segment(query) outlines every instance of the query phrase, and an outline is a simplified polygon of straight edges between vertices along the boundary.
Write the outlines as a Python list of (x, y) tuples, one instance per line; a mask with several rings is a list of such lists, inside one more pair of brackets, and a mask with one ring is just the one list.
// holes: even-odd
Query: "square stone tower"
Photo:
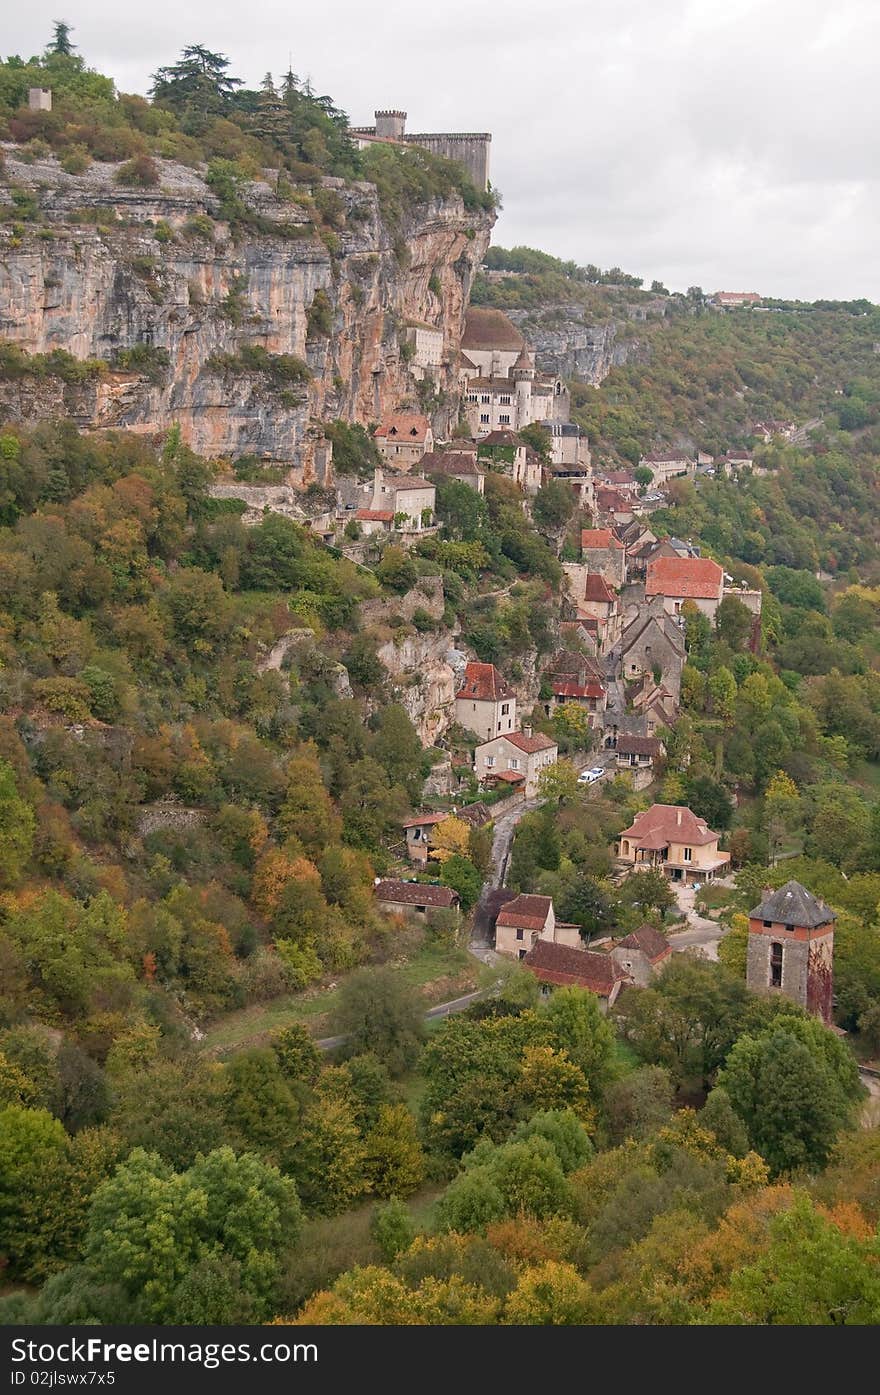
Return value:
[(761, 903), (750, 912), (747, 963), (747, 986), (755, 991), (780, 992), (807, 1009), (829, 1027), (832, 1022), (834, 911), (793, 879), (775, 891), (768, 891)]

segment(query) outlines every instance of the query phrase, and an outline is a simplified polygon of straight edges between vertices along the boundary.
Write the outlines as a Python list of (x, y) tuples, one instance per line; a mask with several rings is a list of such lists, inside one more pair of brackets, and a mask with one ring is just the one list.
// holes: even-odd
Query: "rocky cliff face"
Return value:
[(539, 317), (528, 311), (509, 310), (508, 314), (518, 325), (536, 351), (537, 366), (541, 371), (580, 380), (598, 387), (612, 369), (636, 358), (645, 350), (638, 339), (621, 337), (619, 323), (613, 319), (598, 325), (584, 325), (582, 311), (578, 306), (549, 306)]
[[(0, 383), (0, 412), (26, 421), (65, 412), (84, 426), (157, 431), (179, 421), (185, 440), (201, 453), (230, 460), (247, 454), (290, 467), (296, 484), (321, 476), (326, 456), (319, 424), (335, 417), (366, 423), (389, 409), (415, 402), (415, 385), (401, 352), (407, 320), (443, 328), (445, 364), (435, 373), (436, 387), (453, 400), (436, 405), (438, 428), (455, 408), (457, 351), (473, 274), (488, 245), (493, 215), (466, 211), (458, 197), (421, 206), (392, 229), (382, 218), (374, 185), (327, 179), (322, 184), (334, 197), (337, 231), (318, 233), (306, 206), (281, 198), (267, 183), (249, 185), (245, 201), (259, 222), (259, 232), (230, 229), (213, 194), (197, 171), (160, 161), (160, 183), (153, 189), (129, 190), (114, 181), (118, 166), (95, 163), (83, 176), (67, 176), (53, 158), (25, 165), (6, 145), (5, 187), (0, 187), (0, 204), (11, 205), (14, 186), (36, 200), (38, 218), (0, 226), (0, 337), (34, 354), (63, 349), (80, 359), (101, 358), (116, 366), (82, 384), (26, 377)], [(309, 364), (309, 381), (274, 386), (266, 373), (217, 366), (218, 355), (236, 356), (242, 345), (258, 345), (273, 355), (293, 355)], [(152, 372), (117, 371), (120, 353), (153, 354)]]

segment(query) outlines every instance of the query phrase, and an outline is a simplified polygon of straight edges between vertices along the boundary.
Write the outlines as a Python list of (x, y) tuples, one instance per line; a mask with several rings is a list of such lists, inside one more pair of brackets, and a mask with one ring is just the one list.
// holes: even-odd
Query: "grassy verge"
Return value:
[[(258, 1004), (226, 1015), (209, 1027), (201, 1048), (211, 1055), (224, 1055), (244, 1048), (263, 1044), (271, 1034), (297, 1022), (304, 1023), (316, 1037), (330, 1034), (329, 1019), (338, 995), (338, 982), (331, 985), (319, 986), (304, 993), (286, 996), (264, 1004)], [(426, 1008), (489, 985), (498, 974), (472, 957), (465, 948), (446, 942), (434, 940), (421, 942), (405, 960), (392, 966), (409, 987), (423, 993)]]

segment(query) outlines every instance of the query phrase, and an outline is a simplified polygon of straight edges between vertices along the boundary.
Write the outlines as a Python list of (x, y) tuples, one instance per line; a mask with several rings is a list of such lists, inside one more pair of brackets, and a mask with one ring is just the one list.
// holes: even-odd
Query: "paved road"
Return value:
[[(475, 1002), (493, 993), (495, 988), (478, 990), (449, 1001), (436, 1005), (425, 1012), (424, 1016), (426, 1020), (442, 1018), (464, 1011)], [(344, 1044), (348, 1038), (345, 1034), (318, 1040), (314, 1043), (321, 1051), (330, 1051)]]
[(696, 894), (693, 887), (673, 885), (677, 903), (687, 922), (687, 929), (669, 934), (668, 938), (673, 950), (680, 951), (697, 948), (704, 957), (714, 961), (718, 961), (718, 944), (726, 932), (718, 923), (699, 914), (695, 909), (694, 903)]

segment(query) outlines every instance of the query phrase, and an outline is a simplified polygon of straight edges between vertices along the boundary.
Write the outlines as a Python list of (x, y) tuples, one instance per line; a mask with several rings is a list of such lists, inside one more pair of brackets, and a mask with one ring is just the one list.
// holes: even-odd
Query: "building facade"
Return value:
[(493, 665), (474, 661), (467, 664), (460, 687), (455, 696), (455, 720), (460, 726), (476, 735), (482, 742), (499, 735), (516, 731), (516, 696), (512, 687)]

